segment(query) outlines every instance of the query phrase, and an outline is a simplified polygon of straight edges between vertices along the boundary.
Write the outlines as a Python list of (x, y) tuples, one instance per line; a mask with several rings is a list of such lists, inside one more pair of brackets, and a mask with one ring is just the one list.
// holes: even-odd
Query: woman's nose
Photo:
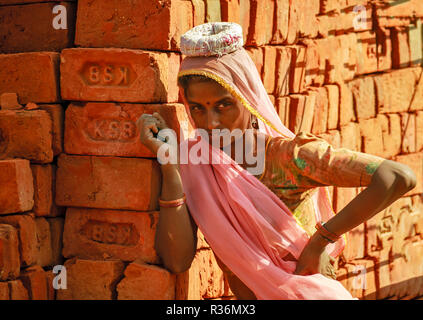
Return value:
[(207, 115), (207, 130), (210, 130), (218, 128), (220, 123), (219, 119), (219, 115), (218, 115), (214, 112), (209, 112)]

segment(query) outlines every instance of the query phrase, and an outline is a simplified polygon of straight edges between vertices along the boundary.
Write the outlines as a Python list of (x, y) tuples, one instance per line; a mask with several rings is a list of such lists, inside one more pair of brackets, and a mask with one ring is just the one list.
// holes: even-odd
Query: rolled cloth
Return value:
[[(289, 253), (297, 260), (309, 239), (308, 235), (282, 200), (278, 197), (259, 180), (233, 160), (224, 152), (208, 143), (196, 130), (195, 137), (181, 141), (181, 148), (200, 150), (202, 162), (195, 164), (188, 159), (186, 164), (180, 164), (180, 171), (189, 210), (191, 215), (209, 243), (213, 251), (224, 264), (244, 283), (252, 290), (258, 299), (353, 299), (350, 293), (337, 281), (326, 277), (319, 273), (311, 275), (295, 275), (296, 261), (286, 261), (282, 259)], [(235, 97), (246, 108), (257, 117), (259, 127), (258, 131), (275, 137), (292, 138), (296, 135), (283, 125), (264, 87), (255, 65), (243, 46), (222, 55), (214, 53), (213, 43), (223, 43), (218, 41), (209, 44), (203, 47), (211, 48), (209, 54), (203, 52), (204, 56), (188, 56), (182, 61), (178, 75), (203, 75), (215, 80)], [(317, 221), (325, 221), (334, 215), (326, 187), (321, 187), (313, 194)], [(329, 254), (335, 257), (341, 252), (345, 245), (344, 238), (325, 247)], [(191, 123), (195, 127), (183, 89), (179, 90)], [(188, 41), (184, 40), (184, 53), (196, 52), (195, 44), (202, 42), (197, 39), (192, 48), (188, 48)], [(183, 38), (189, 38), (192, 33), (189, 30)], [(209, 34), (204, 34), (204, 40), (211, 39)], [(217, 30), (206, 26), (204, 30)], [(209, 155), (202, 151), (209, 150)], [(218, 48), (219, 52), (226, 51)]]

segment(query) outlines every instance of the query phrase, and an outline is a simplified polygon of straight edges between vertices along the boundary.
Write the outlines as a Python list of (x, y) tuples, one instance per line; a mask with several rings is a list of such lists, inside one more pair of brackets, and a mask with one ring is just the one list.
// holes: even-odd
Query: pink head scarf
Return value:
[[(289, 208), (269, 189), (259, 180), (233, 160), (224, 152), (208, 144), (204, 139), (188, 138), (181, 142), (188, 151), (196, 144), (207, 143), (209, 155), (200, 155), (208, 163), (192, 164), (180, 164), (180, 171), (190, 213), (217, 256), (235, 275), (253, 291), (258, 299), (272, 300), (281, 299), (353, 299), (350, 293), (337, 281), (318, 274), (303, 276), (293, 274), (296, 267), (296, 261), (285, 261), (281, 258), (290, 253), (297, 259), (310, 238), (296, 220)], [(178, 77), (189, 74), (200, 74), (214, 79), (242, 103), (250, 112), (256, 116), (259, 124), (259, 131), (274, 137), (280, 136), (290, 139), (296, 135), (283, 125), (264, 87), (254, 63), (244, 48), (241, 47), (234, 51), (220, 56), (186, 56), (182, 62)], [(325, 221), (334, 215), (326, 187), (321, 187), (313, 196), (317, 221)], [(344, 238), (336, 243), (327, 246), (328, 253), (335, 258), (344, 248)], [(196, 128), (183, 91), (180, 87), (180, 93), (192, 126)]]

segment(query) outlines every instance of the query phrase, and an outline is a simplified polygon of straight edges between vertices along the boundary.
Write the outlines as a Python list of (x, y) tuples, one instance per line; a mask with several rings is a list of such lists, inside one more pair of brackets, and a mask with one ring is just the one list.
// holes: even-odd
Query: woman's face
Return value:
[[(215, 82), (195, 82), (191, 81), (188, 86), (186, 92), (186, 98), (188, 103), (191, 116), (195, 123), (196, 128), (206, 129), (211, 139), (212, 129), (227, 129), (231, 132), (235, 129), (240, 129), (243, 133), (247, 128), (251, 128), (250, 121), (250, 112), (235, 98), (225, 89)], [(231, 142), (235, 141), (235, 137), (231, 136)]]

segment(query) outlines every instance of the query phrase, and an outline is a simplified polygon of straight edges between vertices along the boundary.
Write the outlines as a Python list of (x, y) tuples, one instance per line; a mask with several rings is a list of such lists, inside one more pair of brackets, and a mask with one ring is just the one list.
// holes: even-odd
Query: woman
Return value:
[[(228, 155), (224, 150), (225, 142), (219, 139), (219, 146), (208, 144), (210, 154), (203, 157), (209, 162), (201, 164), (162, 164), (161, 168), (163, 176), (160, 215), (157, 227), (155, 247), (166, 268), (175, 273), (183, 272), (189, 268), (196, 252), (197, 226), (202, 231), (226, 276), (237, 299), (352, 299), (351, 295), (334, 277), (328, 257), (337, 257), (346, 243), (341, 236), (385, 208), (416, 185), (416, 176), (407, 166), (375, 156), (342, 148), (334, 149), (324, 140), (309, 133), (301, 132), (295, 135), (282, 124), (267, 94), (254, 63), (242, 46), (242, 30), (238, 24), (217, 22), (197, 26), (181, 37), (181, 49), (185, 56), (178, 75), (181, 96), (192, 124), (197, 130), (204, 129), (214, 142), (213, 129), (239, 130), (244, 133), (240, 138), (231, 137), (230, 144), (232, 148), (240, 139), (245, 143), (245, 148), (254, 150), (254, 155), (263, 155), (265, 166), (262, 174), (254, 175), (248, 171), (250, 165), (236, 162), (233, 147)], [(156, 113), (141, 116), (141, 140), (155, 155), (164, 143), (152, 135), (167, 126), (163, 119)], [(341, 211), (334, 216), (326, 187), (330, 185), (341, 187), (368, 186)], [(204, 144), (206, 140), (198, 137), (180, 142), (190, 150), (197, 144)], [(223, 159), (229, 162), (214, 164), (210, 159)], [(244, 134), (253, 130), (253, 135)]]

